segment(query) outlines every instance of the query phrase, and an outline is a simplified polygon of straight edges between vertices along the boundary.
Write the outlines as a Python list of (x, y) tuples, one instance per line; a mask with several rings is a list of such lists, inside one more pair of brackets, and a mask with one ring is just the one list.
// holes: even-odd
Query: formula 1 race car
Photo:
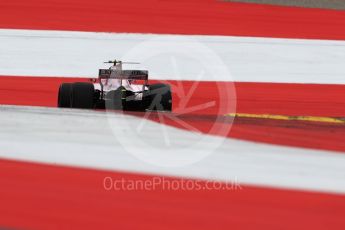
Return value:
[[(58, 96), (58, 107), (63, 108), (104, 109), (109, 109), (135, 111), (144, 111), (149, 110), (168, 111), (172, 111), (172, 98), (170, 85), (166, 84), (148, 84), (148, 70), (122, 70), (122, 65), (124, 62), (115, 60), (113, 61), (104, 62), (114, 64), (108, 69), (100, 69), (98, 79), (92, 79), (92, 83), (85, 82), (67, 83), (62, 83), (60, 86)], [(138, 80), (142, 82), (142, 84), (138, 84)], [(127, 63), (125, 64), (138, 64), (136, 63)]]

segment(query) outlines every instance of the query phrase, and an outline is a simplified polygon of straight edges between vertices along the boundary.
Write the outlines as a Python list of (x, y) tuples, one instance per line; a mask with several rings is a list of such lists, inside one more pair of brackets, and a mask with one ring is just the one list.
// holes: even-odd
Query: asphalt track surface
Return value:
[(345, 2), (342, 0), (226, 0), (224, 1), (235, 2), (250, 3), (263, 4), (267, 4), (285, 6), (292, 6), (305, 7), (316, 8), (329, 9), (344, 10), (345, 8)]
[[(343, 229), (344, 198), (340, 181), (343, 181), (343, 146), (337, 147), (338, 152), (328, 152), (300, 149), (265, 146), (263, 148), (278, 148), (270, 154), (263, 149), (262, 155), (269, 154), (271, 159), (286, 159), (269, 165), (276, 168), (264, 177), (257, 177), (252, 173), (246, 175), (253, 180), (269, 178), (281, 169), (283, 174), (285, 169), (293, 170), (293, 166), (301, 166), (295, 171), (297, 180), (291, 180), (289, 186), (285, 187), (278, 181), (288, 182), (280, 179), (273, 184), (281, 188), (273, 188), (263, 183), (250, 186), (244, 184), (242, 191), (187, 191), (183, 190), (173, 191), (158, 189), (151, 191), (106, 191), (102, 183), (105, 176), (120, 179), (132, 179), (137, 181), (152, 180), (153, 176), (146, 176), (142, 173), (127, 173), (116, 171), (105, 171), (103, 167), (98, 168), (91, 162), (106, 159), (97, 157), (97, 151), (93, 151), (91, 155), (95, 159), (80, 157), (85, 150), (77, 147), (75, 153), (55, 148), (48, 148), (44, 151), (34, 151), (46, 147), (41, 140), (59, 141), (50, 127), (35, 125), (40, 124), (52, 125), (57, 120), (63, 120), (63, 116), (35, 120), (35, 118), (47, 116), (31, 107), (25, 108), (5, 108), (4, 117), (4, 142), (8, 141), (4, 160), (1, 160), (1, 225), (13, 228), (50, 229), (83, 227), (92, 229), (111, 226), (126, 229), (136, 228), (149, 229), (189, 229), (194, 228), (207, 229), (236, 227), (242, 229), (275, 229), (280, 228), (293, 229)], [(206, 1), (181, 1), (145, 2), (145, 6), (138, 7), (142, 2), (137, 1), (115, 2), (103, 2), (101, 7), (98, 2), (59, 1), (59, 5), (45, 1), (12, 1), (8, 3), (1, 3), (0, 26), (4, 28), (46, 29), (148, 33), (209, 34), (272, 37), (335, 39), (344, 40), (344, 13), (324, 10), (311, 10), (294, 8), (222, 3)], [(326, 116), (343, 116), (342, 95), (343, 89), (341, 85), (315, 85), (281, 84), (274, 93), (279, 94), (283, 88), (295, 91), (312, 100), (301, 103), (298, 108), (316, 114), (329, 112)], [(54, 86), (63, 79), (29, 78), (28, 85), (17, 85), (1, 84), (4, 104), (43, 104), (50, 107), (56, 99)], [(245, 113), (251, 110), (257, 114), (263, 110), (295, 112), (296, 98), (292, 101), (286, 100), (288, 106), (278, 101), (254, 100), (256, 92), (250, 90), (250, 83), (243, 83), (247, 90), (243, 91), (243, 102), (239, 103)], [(243, 142), (243, 148), (249, 151), (244, 157), (241, 151), (244, 162), (259, 167), (267, 158), (257, 158), (248, 157), (256, 153), (257, 146), (249, 142)], [(328, 136), (344, 129), (339, 127), (326, 133), (320, 130), (321, 124), (313, 124), (314, 130), (303, 135), (311, 137), (319, 130), (319, 136), (313, 136), (321, 142)], [(30, 109), (33, 123), (20, 125), (16, 119), (17, 115), (25, 119), (25, 113), (11, 114), (10, 110), (16, 111)], [(307, 189), (303, 179), (305, 175), (314, 176), (322, 174), (325, 181), (313, 179), (308, 182), (321, 186)], [(49, 165), (5, 160), (10, 159), (11, 154), (14, 159), (27, 159), (31, 156), (33, 161), (46, 158)], [(270, 123), (275, 129), (278, 125), (287, 140), (292, 136), (286, 123)], [(70, 168), (52, 165), (74, 157)], [(267, 96), (273, 84), (263, 84), (263, 91), (258, 94)], [(213, 170), (206, 170), (204, 178), (215, 179)], [(16, 92), (16, 86), (22, 89), (23, 97), (15, 97), (11, 93)], [(37, 146), (31, 149), (23, 144), (25, 138), (36, 141), (26, 143)], [(2, 82), (15, 82), (16, 77), (4, 77)], [(243, 123), (258, 125), (256, 120), (242, 120)], [(171, 128), (179, 134), (192, 135), (191, 133)], [(328, 149), (327, 144), (322, 146), (304, 146), (321, 149)], [(317, 111), (317, 105), (321, 105), (329, 110)], [(218, 152), (227, 157), (235, 157), (225, 151)], [(30, 125), (39, 132), (26, 129), (25, 125)], [(339, 135), (338, 143), (343, 143), (343, 135)], [(222, 164), (227, 171), (227, 161), (223, 159)], [(337, 99), (337, 106), (327, 103)], [(81, 165), (88, 168), (75, 168), (77, 162)], [(58, 151), (67, 156), (48, 153)], [(42, 101), (37, 95), (47, 95)], [(15, 131), (16, 126), (21, 131), (19, 136)], [(266, 130), (271, 125), (264, 125), (261, 130)], [(81, 129), (76, 135), (85, 133), (85, 129)], [(84, 147), (87, 154), (90, 150), (89, 145)], [(212, 167), (217, 168), (217, 163), (211, 161)], [(265, 108), (259, 104), (272, 103)], [(247, 167), (238, 167), (239, 170), (246, 171)], [(118, 157), (122, 154), (110, 154), (109, 156)], [(309, 172), (313, 169), (320, 172), (314, 174)], [(315, 89), (324, 93), (315, 95)], [(69, 138), (62, 132), (60, 138)], [(94, 138), (98, 134), (90, 134), (89, 138)], [(223, 148), (230, 148), (232, 144), (226, 144)], [(132, 121), (139, 122), (132, 114)], [(75, 124), (81, 128), (84, 122)], [(67, 117), (77, 112), (66, 113)], [(159, 123), (150, 123), (154, 128)], [(325, 100), (317, 97), (326, 95)], [(13, 131), (13, 138), (7, 134)], [(78, 144), (85, 144), (85, 138)], [(65, 121), (60, 129), (67, 125)], [(271, 135), (272, 142), (276, 135)], [(26, 149), (33, 152), (26, 154)], [(254, 83), (255, 91), (258, 83)], [(38, 86), (46, 86), (44, 90)], [(288, 173), (284, 176), (292, 176)]]

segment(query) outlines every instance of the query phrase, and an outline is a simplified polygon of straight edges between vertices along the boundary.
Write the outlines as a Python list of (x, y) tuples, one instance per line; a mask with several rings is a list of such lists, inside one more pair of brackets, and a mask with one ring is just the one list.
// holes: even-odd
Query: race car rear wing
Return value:
[(148, 79), (148, 71), (146, 70), (123, 70), (105, 69), (99, 69), (99, 79), (118, 79), (137, 80), (143, 80), (147, 81)]

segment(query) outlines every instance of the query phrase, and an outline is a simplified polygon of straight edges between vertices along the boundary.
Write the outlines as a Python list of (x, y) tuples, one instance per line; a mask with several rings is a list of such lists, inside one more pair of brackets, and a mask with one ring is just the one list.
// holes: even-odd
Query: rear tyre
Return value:
[(71, 89), (71, 107), (74, 108), (90, 109), (94, 108), (94, 95), (95, 91), (94, 86), (92, 83), (80, 82), (76, 83), (73, 83)]
[(148, 95), (150, 98), (150, 102), (151, 102), (148, 108), (149, 110), (168, 111), (172, 111), (172, 97), (170, 85), (166, 84), (154, 84), (149, 86), (149, 90)]
[(58, 97), (58, 107), (63, 108), (70, 108), (71, 106), (71, 92), (72, 84), (70, 83), (62, 83), (59, 88)]

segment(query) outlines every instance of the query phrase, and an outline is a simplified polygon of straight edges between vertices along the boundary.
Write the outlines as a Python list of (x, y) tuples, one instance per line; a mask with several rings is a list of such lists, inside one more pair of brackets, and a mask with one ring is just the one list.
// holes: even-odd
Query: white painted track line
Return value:
[[(345, 84), (345, 41), (259, 38), (220, 36), (190, 36), (168, 35), (138, 34), (82, 32), (17, 30), (0, 29), (0, 75), (47, 76), (96, 77), (98, 68), (102, 66), (102, 62), (108, 59), (118, 58), (133, 59), (127, 61), (140, 61), (144, 63), (138, 68), (146, 68), (150, 70), (150, 75), (157, 79), (186, 80), (195, 80), (200, 73), (200, 61), (215, 56), (223, 63), (210, 63), (217, 68), (223, 65), (229, 70), (230, 74), (212, 76), (211, 72), (197, 80), (223, 81), (273, 82)], [(194, 54), (189, 58), (187, 54)]]
[[(265, 145), (204, 135), (200, 136), (198, 134), (165, 126), (149, 121), (143, 124), (143, 132), (136, 130), (143, 120), (132, 116), (94, 111), (33, 107), (0, 106), (0, 158), (11, 159), (102, 169), (187, 177), (209, 179), (218, 179), (224, 181), (232, 181), (236, 180), (241, 183), (259, 186), (269, 186), (281, 188), (296, 189), (345, 194), (345, 155), (331, 152)], [(195, 163), (177, 167), (169, 167), (169, 161), (182, 162), (191, 156), (196, 158), (205, 151), (212, 153)], [(152, 151), (143, 151), (141, 141), (153, 146)], [(163, 132), (165, 132), (173, 143), (166, 147)], [(155, 161), (157, 155), (164, 157)]]

